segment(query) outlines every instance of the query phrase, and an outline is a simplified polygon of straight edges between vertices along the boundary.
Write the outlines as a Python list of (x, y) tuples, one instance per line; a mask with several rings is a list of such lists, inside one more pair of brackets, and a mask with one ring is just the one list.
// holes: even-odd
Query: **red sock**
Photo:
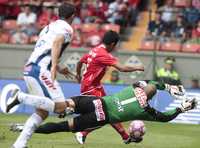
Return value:
[(114, 123), (116, 124), (111, 124), (111, 125), (121, 136), (123, 140), (127, 140), (129, 137), (129, 136), (125, 130), (121, 123)]

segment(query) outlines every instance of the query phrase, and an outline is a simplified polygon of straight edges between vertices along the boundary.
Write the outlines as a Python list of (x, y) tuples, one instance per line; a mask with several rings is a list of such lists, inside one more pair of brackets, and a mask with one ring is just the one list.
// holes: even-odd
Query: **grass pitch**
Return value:
[[(73, 133), (58, 133), (47, 135), (38, 134), (34, 134), (28, 144), (28, 148), (200, 148), (200, 129), (199, 125), (191, 125), (175, 124), (165, 123), (145, 122), (146, 128), (146, 133), (143, 142), (136, 144), (131, 144), (127, 145), (123, 144), (120, 137), (109, 125), (95, 131), (90, 134), (87, 138), (86, 145), (82, 146), (76, 143)], [(8, 115), (0, 114), (0, 148), (9, 148), (13, 143), (16, 139), (19, 133), (14, 133), (9, 130), (9, 126), (13, 123), (24, 123), (28, 116), (22, 115)], [(47, 121), (61, 121), (56, 117), (50, 117)], [(129, 123), (125, 123), (125, 127), (127, 127)]]

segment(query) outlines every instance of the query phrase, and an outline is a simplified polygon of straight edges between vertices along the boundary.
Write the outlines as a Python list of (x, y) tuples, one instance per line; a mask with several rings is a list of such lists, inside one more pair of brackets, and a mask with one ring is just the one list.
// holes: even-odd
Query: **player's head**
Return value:
[(155, 85), (153, 84), (147, 84), (143, 89), (147, 97), (147, 101), (152, 99), (152, 97), (156, 94), (157, 90)]
[(102, 41), (103, 44), (106, 45), (106, 48), (108, 52), (110, 52), (114, 50), (119, 40), (119, 34), (117, 32), (113, 31), (109, 30), (111, 31), (107, 31), (104, 35)]
[(66, 20), (70, 23), (71, 23), (75, 15), (76, 9), (74, 5), (69, 3), (61, 3), (63, 4), (59, 7), (58, 12), (58, 14), (60, 18)]
[(175, 58), (173, 57), (166, 57), (164, 61), (165, 63), (164, 68), (167, 70), (171, 70), (169, 71), (173, 70), (174, 66), (173, 66), (175, 62)]

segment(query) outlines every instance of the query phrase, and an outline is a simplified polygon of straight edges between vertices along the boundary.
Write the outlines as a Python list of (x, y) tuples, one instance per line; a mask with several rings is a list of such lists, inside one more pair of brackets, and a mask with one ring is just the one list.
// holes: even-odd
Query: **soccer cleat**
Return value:
[(197, 104), (197, 100), (194, 98), (190, 100), (189, 99), (185, 100), (181, 103), (181, 108), (182, 112), (188, 111), (192, 109), (196, 108)]
[(130, 138), (126, 139), (123, 140), (125, 144), (130, 144), (131, 142), (131, 138), (129, 137)]
[(15, 124), (12, 124), (10, 127), (10, 131), (15, 132), (21, 132), (23, 130), (24, 126), (24, 124), (20, 124), (19, 123)]
[(12, 101), (8, 106), (7, 104), (6, 113), (7, 113), (15, 106), (21, 103), (19, 102), (18, 97), (19, 89), (14, 89), (11, 94), (11, 97), (7, 100), (12, 100)]
[(138, 143), (142, 141), (144, 139), (141, 137), (137, 138), (133, 138), (129, 137), (128, 139), (124, 140), (123, 140), (125, 144), (129, 144), (135, 142), (133, 143)]
[(84, 144), (86, 139), (86, 135), (85, 137), (81, 132), (77, 132), (76, 134), (75, 132), (75, 137), (76, 141), (80, 144)]

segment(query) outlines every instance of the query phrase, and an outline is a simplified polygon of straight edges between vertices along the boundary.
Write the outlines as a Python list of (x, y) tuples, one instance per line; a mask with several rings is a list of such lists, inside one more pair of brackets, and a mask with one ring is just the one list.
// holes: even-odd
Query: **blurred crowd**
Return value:
[(5, 43), (24, 44), (35, 43), (37, 39), (39, 31), (47, 24), (58, 19), (57, 12), (57, 6), (61, 5), (62, 2), (71, 2), (76, 5), (77, 12), (72, 25), (75, 29), (74, 38), (71, 45), (78, 46), (96, 46), (101, 42), (101, 38), (104, 32), (111, 29), (121, 33), (123, 33), (127, 27), (136, 25), (137, 20), (139, 11), (146, 9), (149, 0), (84, 0), (32, 0), (0, 0), (0, 23), (1, 27), (0, 32), (0, 43)]
[(154, 13), (150, 12), (152, 16), (153, 13), (154, 15), (154, 19), (150, 20), (149, 22), (145, 40), (154, 40), (162, 42), (171, 41), (175, 41), (180, 43), (189, 42), (200, 44), (200, 1), (198, 0), (157, 0), (157, 11)]

